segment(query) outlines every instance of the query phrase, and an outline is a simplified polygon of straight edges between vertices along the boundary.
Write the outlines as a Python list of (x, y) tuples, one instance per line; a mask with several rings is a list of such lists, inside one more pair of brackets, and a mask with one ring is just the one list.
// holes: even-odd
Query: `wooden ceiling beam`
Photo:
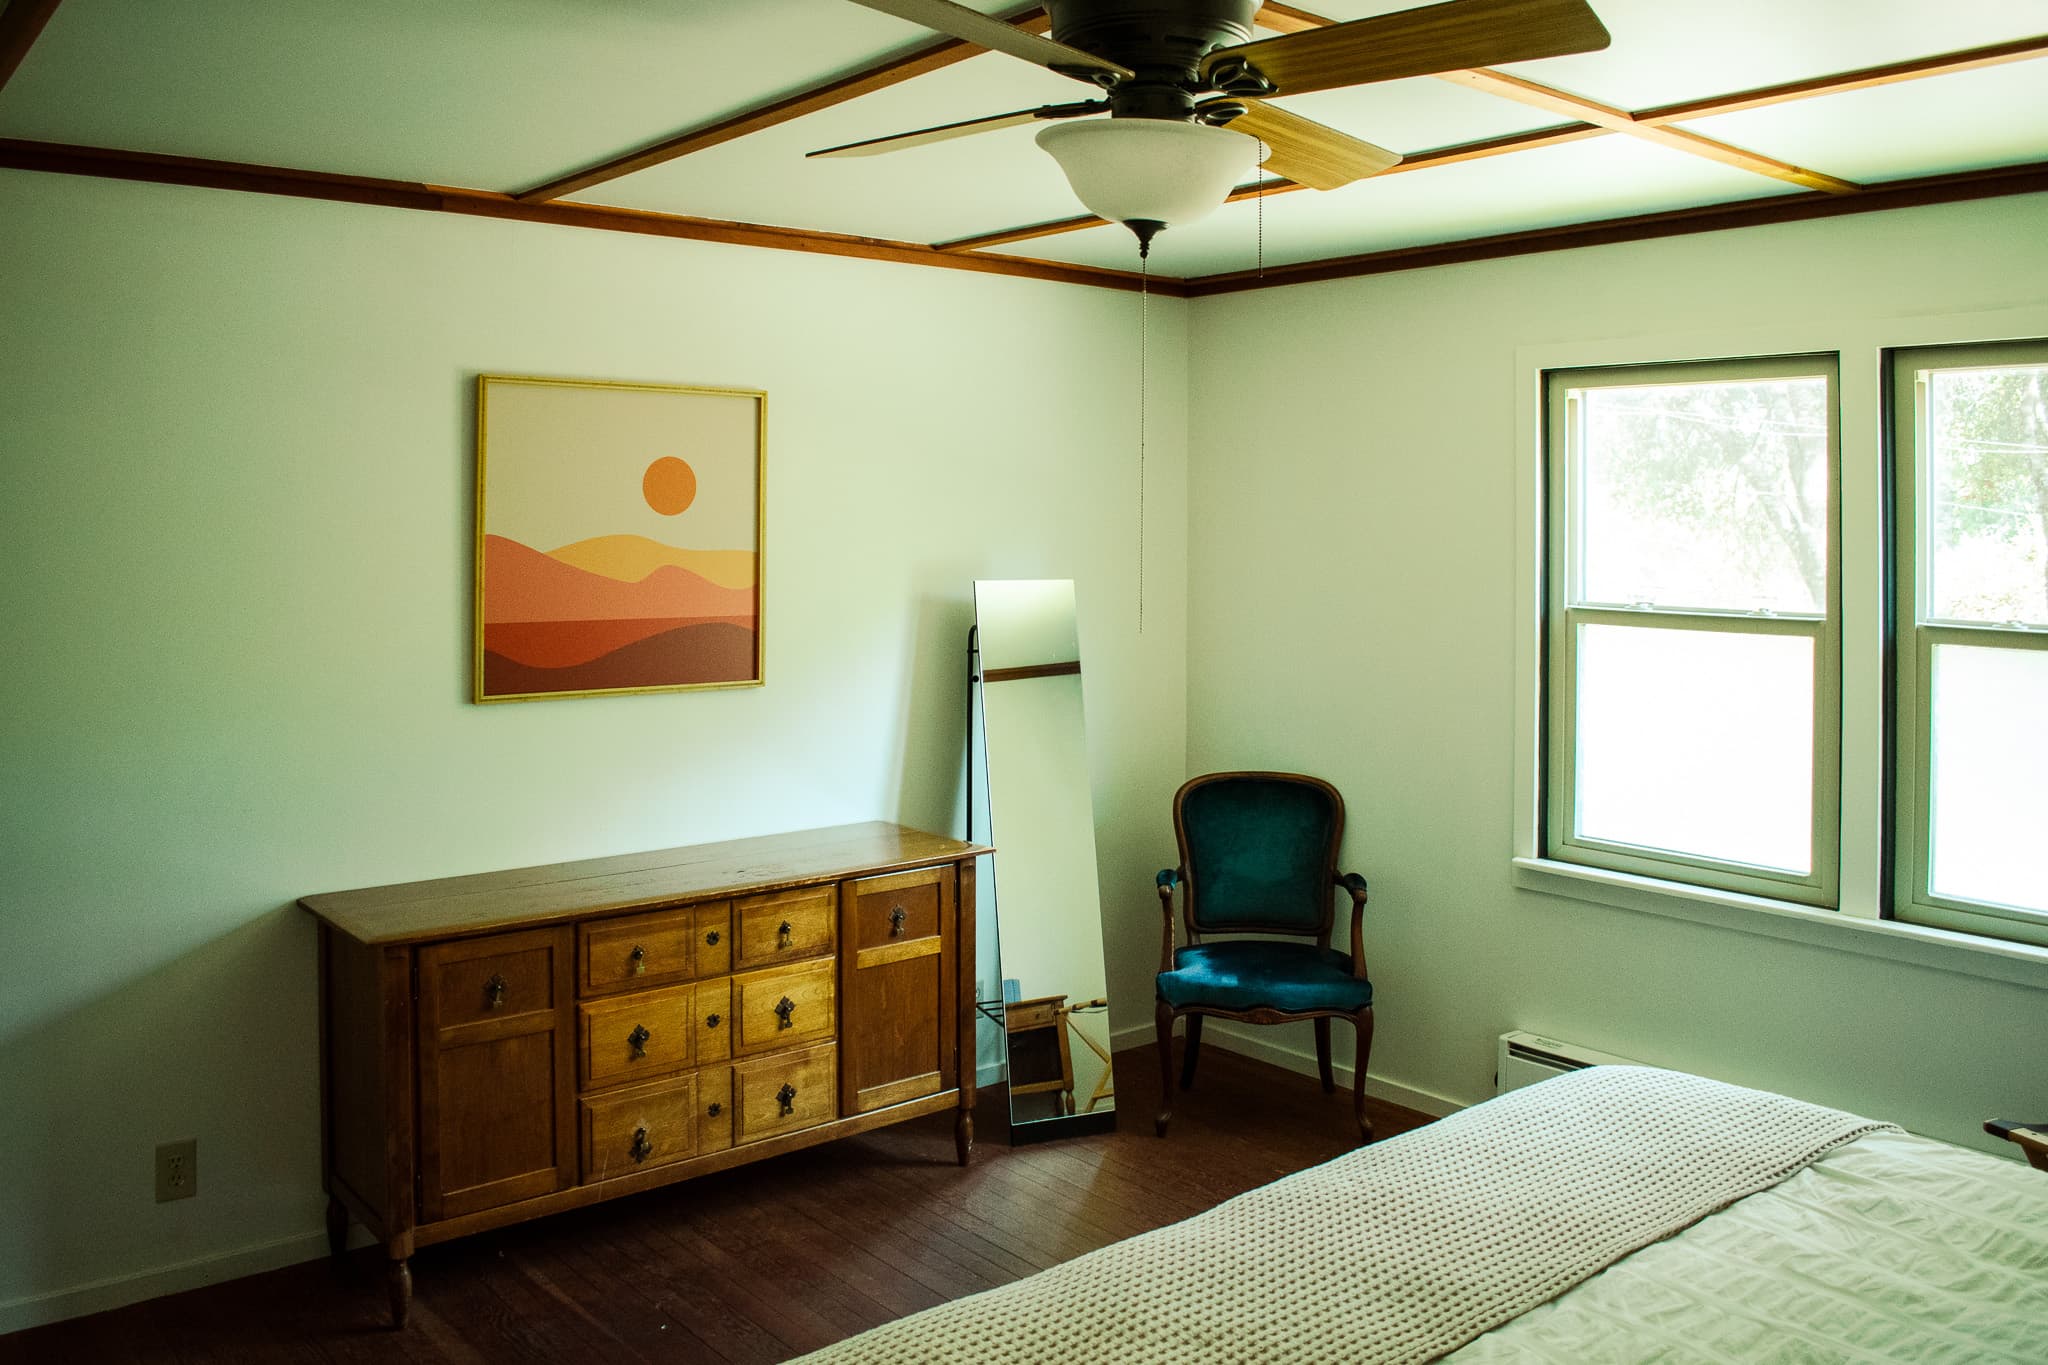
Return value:
[(8, 0), (0, 11), (0, 89), (4, 87), (19, 68), (31, 48), (58, 7), (60, 0)]
[(1674, 126), (1643, 124), (1631, 113), (1499, 71), (1483, 68), (1439, 73), (1436, 78), (1551, 112), (1563, 115), (1746, 171), (1808, 188), (1839, 194), (1855, 193), (1860, 187), (1851, 182), (1775, 159)]
[[(1374, 179), (1499, 155), (1557, 145), (1607, 135), (1611, 130), (1585, 123), (1571, 124), (1460, 144), (1407, 155), (1401, 162), (1378, 174)], [(971, 251), (1101, 226), (1106, 221), (1089, 214), (1035, 225), (936, 243), (936, 249), (947, 251)], [(1292, 181), (1275, 178), (1238, 187), (1226, 198), (1226, 204), (1289, 193), (1308, 188)]]
[[(0, 168), (80, 175), (159, 184), (189, 186), (567, 226), (927, 266), (1132, 291), (1146, 287), (1139, 273), (1016, 257), (940, 251), (924, 244), (575, 203), (530, 203), (497, 192), (260, 165), (4, 138), (0, 138)], [(1178, 279), (1152, 278), (1148, 285), (1152, 293), (1180, 296), (1185, 289)]]
[(1668, 105), (1636, 112), (1633, 116), (1638, 125), (1654, 126), (1739, 112), (1786, 103), (1817, 96), (1851, 92), (1935, 76), (1960, 73), (2006, 63), (2048, 56), (2048, 34), (2029, 38), (1771, 86), (1734, 94)]
[[(1437, 72), (1437, 78), (1704, 158), (1806, 188), (1841, 194), (1854, 193), (1859, 187), (1854, 183), (1772, 158), (1685, 130), (1665, 126), (1670, 120), (1647, 124), (1634, 114), (1488, 68)], [(1286, 5), (1264, 5), (1259, 12), (1258, 24), (1282, 32), (1296, 32), (1331, 25), (1337, 21)]]
[[(524, 204), (550, 201), (837, 105), (947, 67), (988, 51), (984, 46), (949, 37), (841, 78), (670, 137), (511, 195)], [(1035, 6), (1012, 15), (1007, 21), (1026, 32), (1043, 33), (1050, 28), (1050, 18)]]

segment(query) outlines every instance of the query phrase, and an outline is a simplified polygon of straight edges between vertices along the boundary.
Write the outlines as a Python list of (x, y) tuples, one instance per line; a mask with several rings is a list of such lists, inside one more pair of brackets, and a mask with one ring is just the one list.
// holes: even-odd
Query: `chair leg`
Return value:
[(1188, 1018), (1180, 1083), (1181, 1090), (1191, 1089), (1194, 1081), (1201, 1041), (1204, 1016), (1192, 1013)]
[(1331, 1018), (1325, 1016), (1314, 1019), (1314, 1032), (1321, 1084), (1325, 1093), (1333, 1093), (1335, 1088), (1331, 1060)]
[(1172, 1060), (1172, 1041), (1174, 1014), (1172, 1007), (1162, 1000), (1156, 1006), (1155, 1017), (1162, 1086), (1160, 1107), (1155, 1117), (1155, 1134), (1163, 1138), (1166, 1134), (1171, 1115), (1174, 1080)]
[(1373, 1141), (1373, 1129), (1366, 1112), (1366, 1078), (1374, 1025), (1373, 1011), (1369, 1006), (1354, 1016), (1356, 1039), (1354, 1073), (1354, 1110), (1362, 1144)]

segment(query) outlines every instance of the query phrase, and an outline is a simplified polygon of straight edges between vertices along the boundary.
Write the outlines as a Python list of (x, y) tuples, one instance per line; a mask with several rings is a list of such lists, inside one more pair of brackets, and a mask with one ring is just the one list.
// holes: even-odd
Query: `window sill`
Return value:
[(1812, 908), (1776, 900), (1533, 857), (1513, 858), (1513, 884), (1522, 889), (1922, 966), (2038, 988), (2048, 988), (2048, 949), (1929, 927)]

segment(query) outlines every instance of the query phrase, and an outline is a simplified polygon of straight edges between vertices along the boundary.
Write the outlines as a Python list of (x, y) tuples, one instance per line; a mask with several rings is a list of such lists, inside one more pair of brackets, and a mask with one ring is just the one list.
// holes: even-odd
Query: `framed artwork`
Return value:
[(762, 681), (762, 564), (766, 394), (754, 391), (488, 375), (478, 383), (474, 701), (490, 702), (759, 685)]

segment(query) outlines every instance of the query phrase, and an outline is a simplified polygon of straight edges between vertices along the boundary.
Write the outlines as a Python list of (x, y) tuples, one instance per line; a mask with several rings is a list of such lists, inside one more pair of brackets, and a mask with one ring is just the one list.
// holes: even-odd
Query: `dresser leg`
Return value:
[(407, 1324), (412, 1294), (412, 1279), (408, 1259), (395, 1257), (388, 1262), (386, 1274), (386, 1284), (393, 1329), (403, 1329)]
[(326, 1231), (330, 1257), (336, 1260), (342, 1258), (346, 1250), (349, 1218), (346, 1208), (337, 1197), (330, 1195), (326, 1208)]
[(956, 1114), (955, 1135), (957, 1164), (964, 1167), (968, 1164), (974, 1141), (974, 1126), (971, 1112), (963, 1108)]

